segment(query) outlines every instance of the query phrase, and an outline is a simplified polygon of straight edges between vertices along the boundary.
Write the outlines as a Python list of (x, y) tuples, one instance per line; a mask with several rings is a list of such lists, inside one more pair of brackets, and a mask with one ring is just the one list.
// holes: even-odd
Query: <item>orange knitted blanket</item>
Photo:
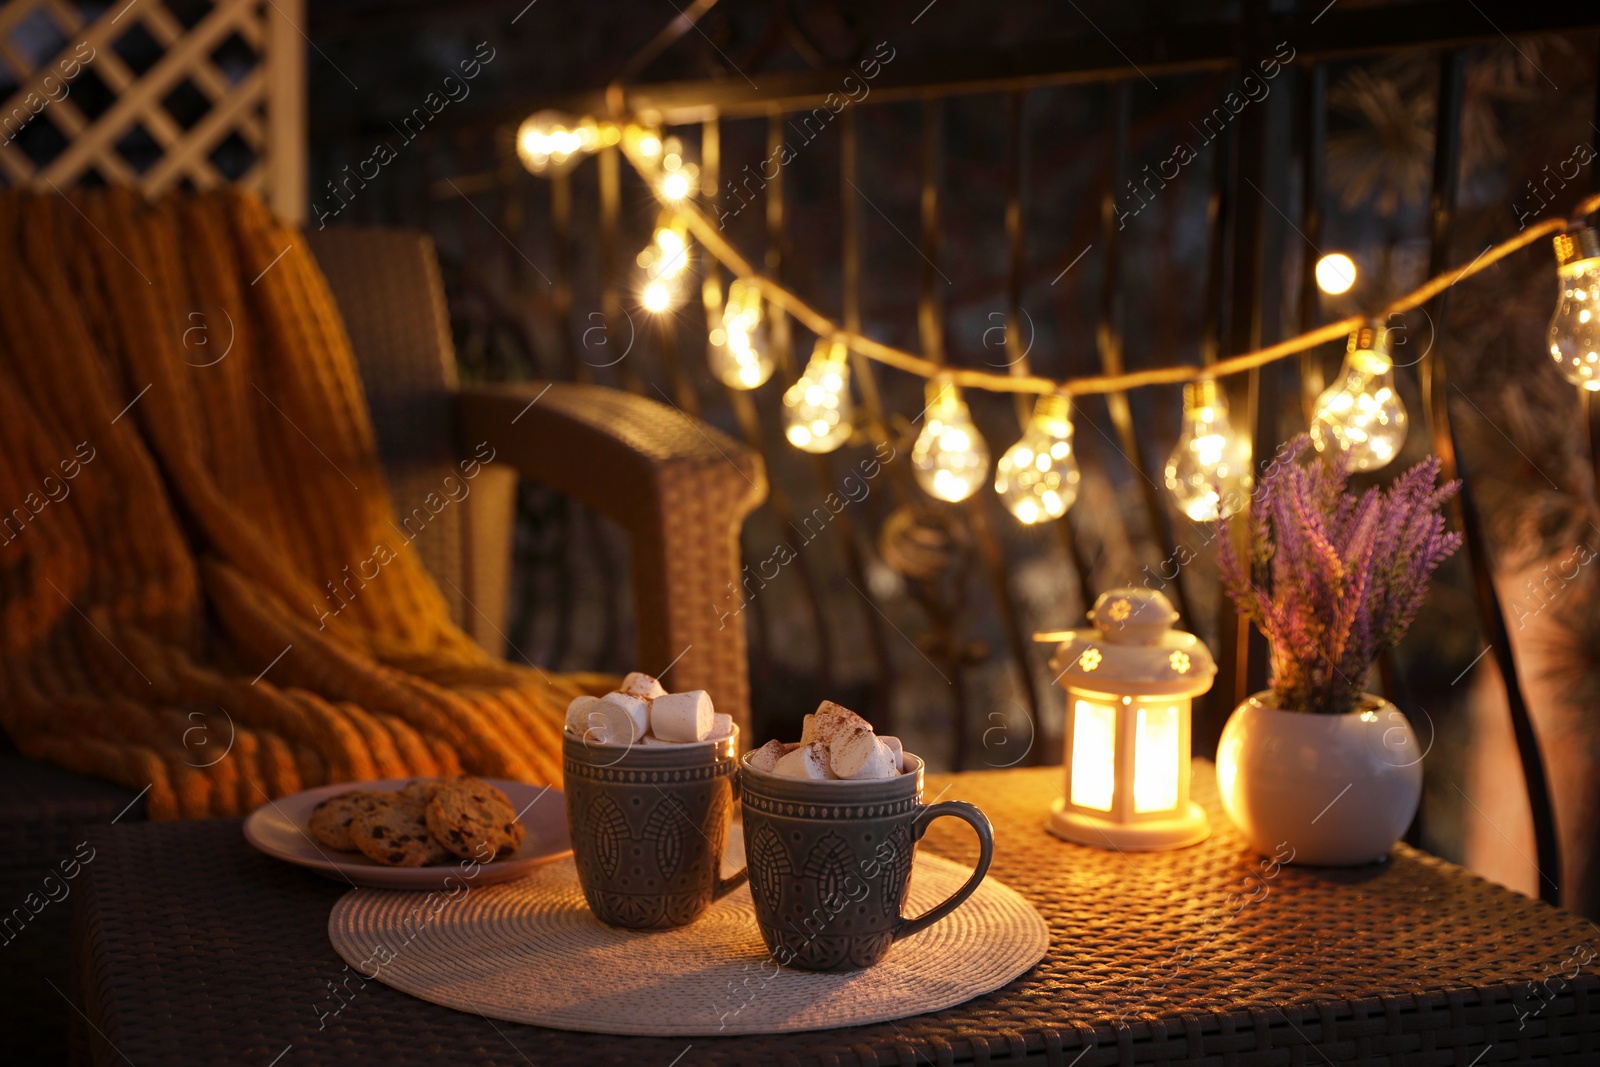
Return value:
[[(22, 753), (147, 791), (151, 818), (238, 815), (275, 797), (332, 781), (468, 772), (540, 783), (558, 781), (563, 708), (575, 694), (607, 688), (600, 677), (548, 675), (495, 660), (450, 622), (445, 601), (410, 546), (402, 546), (344, 611), (317, 619), (324, 585), (389, 538), (391, 506), (350, 344), (325, 281), (299, 235), (247, 194), (226, 191), (147, 202), (128, 190), (0, 193), (0, 723)], [(207, 365), (184, 344), (196, 308), (225, 312), (235, 336), (226, 356)]]

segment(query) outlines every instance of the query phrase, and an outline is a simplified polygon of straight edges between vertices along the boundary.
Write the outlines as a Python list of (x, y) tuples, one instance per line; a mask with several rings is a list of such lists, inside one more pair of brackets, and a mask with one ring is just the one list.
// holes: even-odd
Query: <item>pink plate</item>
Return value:
[(516, 853), (476, 867), (467, 860), (434, 866), (405, 868), (380, 865), (360, 853), (335, 851), (319, 843), (309, 832), (309, 818), (315, 805), (326, 798), (353, 790), (398, 791), (413, 779), (401, 779), (340, 783), (308, 790), (264, 804), (245, 819), (243, 830), (249, 843), (265, 854), (307, 868), (336, 881), (344, 881), (357, 886), (409, 890), (446, 889), (445, 879), (455, 876), (451, 886), (464, 882), (474, 885), (494, 884), (523, 876), (534, 866), (571, 854), (564, 795), (560, 790), (497, 779), (486, 779), (503, 791), (518, 812), (527, 834)]

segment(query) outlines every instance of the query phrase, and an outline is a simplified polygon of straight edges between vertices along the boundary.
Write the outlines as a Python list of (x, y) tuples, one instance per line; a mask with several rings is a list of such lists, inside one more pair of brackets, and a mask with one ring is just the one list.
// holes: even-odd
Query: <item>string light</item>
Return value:
[(663, 198), (670, 202), (681, 202), (692, 194), (699, 182), (699, 167), (686, 159), (681, 141), (675, 137), (667, 137), (661, 144), (660, 168), (661, 172), (657, 179), (657, 187)]
[(1073, 428), (1070, 419), (1070, 399), (1063, 392), (1042, 396), (1036, 401), (1029, 424), (1022, 438), (1010, 447), (998, 462), (994, 488), (1018, 521), (1029, 525), (1060, 518), (1075, 501), (1081, 476), (1072, 447)]
[(640, 304), (646, 310), (656, 314), (660, 314), (675, 308), (681, 302), (681, 294), (677, 288), (666, 282), (657, 279), (646, 283), (640, 291)]
[(848, 349), (842, 341), (831, 341), (819, 338), (802, 376), (782, 395), (787, 436), (790, 443), (802, 450), (819, 454), (834, 451), (848, 440), (853, 430), (853, 406), (849, 386)]
[(689, 265), (690, 255), (686, 224), (677, 216), (664, 214), (658, 220), (651, 244), (639, 253), (636, 260), (644, 275), (640, 291), (640, 303), (645, 309), (655, 313), (662, 313), (678, 305), (683, 298), (681, 279)]
[(663, 149), (662, 137), (656, 129), (630, 122), (622, 131), (621, 140), (625, 153), (639, 156), (653, 164), (659, 160)]
[(516, 138), (517, 152), (525, 167), (535, 175), (562, 173), (602, 143), (601, 127), (591, 118), (575, 119), (558, 111), (544, 110), (529, 116), (519, 127)]
[(970, 497), (987, 477), (990, 456), (988, 449), (955, 385), (947, 378), (940, 377), (928, 381), (925, 395), (927, 403), (924, 426), (913, 447), (912, 464), (916, 479), (924, 491), (941, 500), (957, 502)]
[(1331, 295), (1343, 294), (1353, 287), (1357, 278), (1357, 269), (1355, 263), (1348, 255), (1341, 253), (1330, 253), (1319, 258), (1314, 268), (1317, 285), (1322, 292)]
[(1208, 522), (1234, 513), (1246, 501), (1253, 483), (1251, 443), (1247, 437), (1235, 433), (1231, 426), (1226, 398), (1214, 379), (1203, 379), (1185, 385), (1183, 392), (1183, 430), (1165, 466), (1165, 483), (1183, 513), (1196, 522)]
[(1548, 327), (1547, 340), (1551, 357), (1567, 380), (1589, 391), (1600, 391), (1600, 235), (1594, 228), (1582, 227), (1554, 237), (1554, 245), (1558, 266), (1559, 302)]
[(1320, 452), (1335, 446), (1347, 452), (1351, 469), (1361, 471), (1380, 469), (1394, 458), (1406, 438), (1407, 412), (1394, 386), (1393, 365), (1389, 355), (1388, 330), (1379, 324), (1358, 329), (1349, 339), (1346, 359), (1337, 381), (1319, 396), (1310, 428), (1311, 437)]
[(729, 388), (744, 390), (754, 389), (765, 383), (773, 373), (774, 363), (767, 351), (767, 343), (762, 321), (762, 305), (759, 287), (742, 279), (735, 279), (730, 285), (722, 316), (722, 324), (709, 330), (710, 349), (708, 359), (711, 371)]
[[(758, 332), (762, 315), (754, 268), (692, 204), (700, 171), (684, 159), (682, 143), (640, 123), (595, 123), (542, 112), (525, 121), (518, 134), (518, 150), (532, 171), (547, 174), (599, 145), (622, 144), (624, 154), (663, 202), (675, 201), (704, 247), (739, 278), (730, 289), (722, 324), (709, 334), (711, 369), (732, 388), (753, 389), (769, 379), (772, 366)], [(768, 295), (805, 327), (869, 358), (927, 378), (928, 418), (913, 450), (914, 472), (923, 489), (941, 500), (966, 500), (987, 474), (988, 450), (955, 386), (957, 378), (974, 388), (1005, 392), (1079, 389), (1096, 393), (1197, 380), (1193, 367), (1162, 367), (1055, 382), (1026, 374), (1020, 378), (970, 370), (956, 374), (941, 370), (924, 357), (842, 329), (789, 290), (776, 287)], [(1549, 350), (1565, 375), (1588, 390), (1600, 389), (1600, 239), (1587, 227), (1560, 233), (1562, 222), (1551, 220), (1531, 227), (1476, 256), (1469, 264), (1437, 275), (1383, 308), (1389, 315), (1421, 306), (1451, 286), (1547, 236), (1555, 236), (1562, 299), (1548, 329)], [(1347, 453), (1353, 470), (1375, 470), (1391, 462), (1404, 442), (1409, 417), (1396, 391), (1385, 329), (1371, 324), (1353, 332), (1339, 380), (1318, 398), (1310, 433), (1320, 451), (1336, 445)], [(1168, 464), (1169, 486), (1190, 514), (1189, 488), (1196, 487), (1190, 463), (1202, 470), (1195, 508), (1227, 510), (1227, 478), (1234, 472), (1233, 454), (1244, 456), (1241, 484), (1249, 486), (1248, 442), (1227, 431), (1206, 433), (1202, 394), (1216, 387), (1204, 382), (1187, 389), (1184, 445), (1193, 455), (1175, 452)], [(1354, 321), (1352, 317), (1263, 348), (1224, 359), (1206, 373), (1220, 376), (1251, 370), (1310, 350)], [(1354, 261), (1341, 252), (1319, 258), (1314, 272), (1320, 289), (1334, 296), (1352, 290), (1358, 275)], [(643, 286), (640, 301), (651, 310), (668, 310), (681, 298), (676, 288), (657, 276)], [(1574, 205), (1575, 216), (1600, 211), (1600, 193)], [(1220, 403), (1213, 405), (1212, 430), (1227, 413)], [(1004, 474), (1016, 473), (1014, 460)]]
[[(1043, 393), (1056, 390), (1103, 394), (1156, 385), (1179, 384), (1202, 376), (1194, 366), (1162, 366), (1055, 381), (1029, 374), (1019, 376), (971, 369), (954, 376), (967, 387), (1000, 392)], [(842, 335), (849, 347), (867, 358), (927, 379), (943, 373), (919, 354), (843, 329), (792, 291), (772, 284), (768, 299), (780, 300), (784, 310), (816, 335)], [(1564, 224), (1558, 219), (1533, 225), (1474, 256), (1472, 260), (1435, 275), (1404, 295), (1389, 301), (1382, 309), (1387, 316), (1420, 307), (1460, 281), (1486, 271), (1514, 253), (1561, 231)], [(1252, 370), (1309, 351), (1359, 322), (1352, 316), (1255, 350), (1242, 352), (1219, 361), (1209, 373), (1220, 377)], [(686, 203), (691, 228), (707, 251), (736, 276), (751, 277), (757, 269), (722, 237), (715, 222)], [(649, 181), (656, 172), (661, 141), (644, 137), (631, 124), (622, 140), (629, 163)], [(1572, 209), (1574, 217), (1600, 211), (1599, 192), (1580, 200)]]

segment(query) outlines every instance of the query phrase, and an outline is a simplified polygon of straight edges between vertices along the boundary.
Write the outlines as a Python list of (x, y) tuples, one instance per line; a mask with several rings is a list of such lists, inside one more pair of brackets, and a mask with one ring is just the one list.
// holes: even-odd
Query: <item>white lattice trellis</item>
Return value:
[[(186, 181), (198, 189), (230, 181), (211, 158), (220, 144), (235, 134), (255, 158), (234, 181), (261, 194), (281, 216), (303, 222), (306, 201), (303, 0), (216, 0), (188, 29), (161, 0), (122, 0), (89, 22), (66, 0), (11, 0), (0, 8), (0, 64), (16, 87), (0, 107), (0, 181), (65, 189), (95, 171), (103, 180), (133, 185), (154, 196)], [(115, 98), (92, 118), (72, 95), (73, 81), (62, 73), (83, 56), (93, 56), (84, 63)], [(17, 144), (16, 134), (39, 120), (53, 124), (66, 146), (42, 159)], [(160, 56), (140, 74), (117, 53), (118, 42), (140, 29), (163, 50)], [(187, 82), (210, 105), (187, 129), (175, 118), (163, 101)], [(254, 65), (225, 74), (213, 58), (218, 49), (235, 36), (254, 54)], [(135, 166), (118, 144), (140, 128), (159, 149), (158, 159)], [(50, 58), (29, 55), (15, 37), (52, 33), (67, 42)]]

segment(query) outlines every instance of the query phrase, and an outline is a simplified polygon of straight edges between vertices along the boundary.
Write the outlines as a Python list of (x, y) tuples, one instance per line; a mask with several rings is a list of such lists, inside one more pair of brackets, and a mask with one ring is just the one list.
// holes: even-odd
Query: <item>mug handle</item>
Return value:
[(748, 867), (742, 867), (732, 876), (725, 878), (719, 876), (713, 890), (712, 901), (718, 900), (734, 890), (744, 885), (748, 880)]
[(921, 916), (914, 918), (902, 918), (894, 936), (895, 940), (918, 933), (950, 914), (974, 892), (989, 870), (993, 853), (993, 833), (991, 823), (982, 811), (970, 803), (959, 801), (947, 801), (921, 808), (912, 825), (912, 843), (919, 842), (933, 820), (942, 816), (952, 816), (963, 820), (972, 826), (979, 839), (980, 855), (972, 874), (963, 886), (948, 898)]
[[(742, 867), (730, 877), (723, 878), (720, 873), (721, 867), (720, 857), (718, 863), (718, 877), (713, 888), (712, 901), (719, 900), (748, 881), (748, 866)], [(737, 811), (742, 797), (742, 776), (736, 768), (730, 779), (732, 794), (732, 803)]]

